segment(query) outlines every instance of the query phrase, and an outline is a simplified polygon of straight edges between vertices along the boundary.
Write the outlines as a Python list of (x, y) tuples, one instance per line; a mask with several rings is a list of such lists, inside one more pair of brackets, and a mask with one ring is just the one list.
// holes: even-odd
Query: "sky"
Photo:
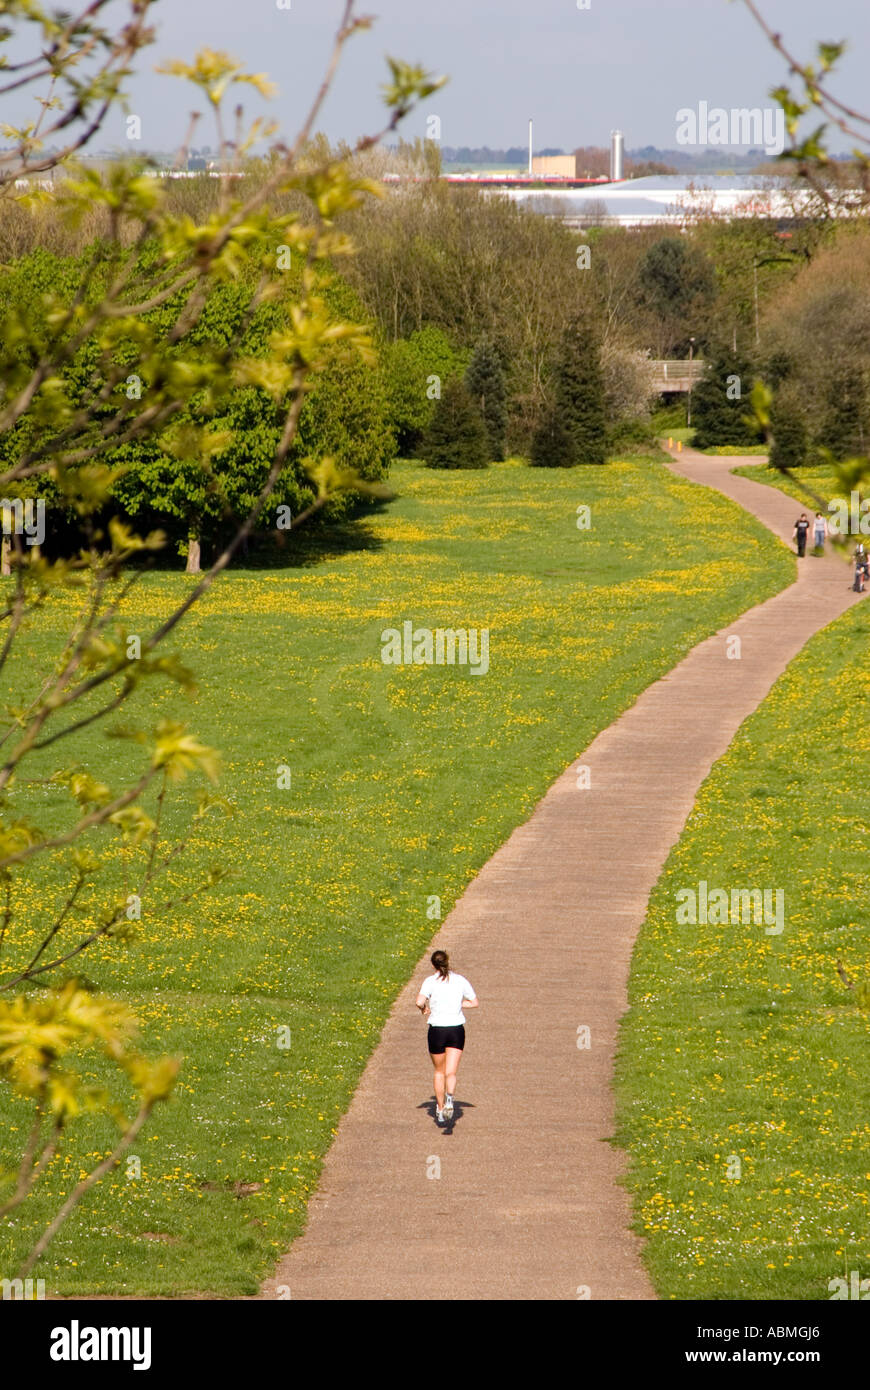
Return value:
[[(704, 102), (727, 109), (772, 106), (769, 90), (783, 80), (786, 69), (740, 0), (588, 0), (589, 8), (578, 9), (578, 0), (362, 0), (358, 12), (377, 16), (373, 29), (352, 39), (318, 125), (333, 141), (379, 130), (383, 120), (378, 86), (386, 76), (385, 54), (397, 56), (449, 77), (448, 86), (427, 100), (402, 126), (406, 139), (427, 134), (427, 117), (439, 116), (443, 145), (527, 146), (529, 116), (534, 118), (534, 148), (608, 144), (611, 129), (624, 130), (627, 148), (676, 148), (677, 111)], [(155, 10), (157, 45), (140, 55), (141, 73), (130, 83), (131, 110), (142, 117), (142, 149), (174, 149), (182, 140), (189, 110), (202, 104), (181, 81), (154, 73), (155, 64), (167, 58), (189, 58), (201, 46), (227, 50), (253, 71), (266, 73), (280, 89), (268, 108), (284, 136), (294, 134), (320, 79), (343, 4), (335, 0), (283, 0), (161, 0)], [(817, 40), (850, 40), (836, 87), (838, 96), (867, 110), (865, 73), (870, 52), (870, 4), (861, 0), (757, 0), (762, 13), (804, 62), (813, 57)], [(106, 128), (98, 143), (105, 148), (129, 147), (120, 113)], [(245, 112), (260, 114), (265, 105), (250, 89), (243, 88)], [(216, 144), (215, 133), (202, 122), (194, 144)], [(848, 148), (838, 133), (831, 148)]]

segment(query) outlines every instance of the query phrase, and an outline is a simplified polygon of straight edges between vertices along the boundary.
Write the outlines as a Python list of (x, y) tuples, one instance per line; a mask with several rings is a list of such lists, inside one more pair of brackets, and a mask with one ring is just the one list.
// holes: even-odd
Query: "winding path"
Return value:
[[(618, 1182), (626, 1160), (608, 1141), (614, 1122), (611, 1082), (619, 1019), (627, 1007), (626, 987), (632, 949), (653, 886), (712, 765), (808, 638), (855, 602), (848, 566), (830, 556), (799, 561), (797, 582), (702, 643), (599, 736), (576, 761), (590, 768), (591, 787), (579, 791), (573, 766), (552, 785), (527, 823), (517, 829), (470, 884), (397, 1001), (326, 1160), (319, 1189), (311, 1202), (308, 1226), (261, 1290), (266, 1299), (287, 1285), (292, 1299), (372, 1300), (575, 1299), (584, 1287), (593, 1300), (655, 1298), (641, 1259), (642, 1241), (630, 1232), (630, 1199)], [(481, 1010), (470, 1016), (470, 1046), (461, 1070), (456, 1115), (450, 1129), (435, 1129), (423, 1029), (413, 1002), (434, 943), (449, 950), (483, 996)], [(710, 458), (687, 450), (671, 459), (672, 469), (733, 498), (788, 543), (799, 505), (775, 489), (731, 474), (732, 467), (757, 459)], [(726, 637), (741, 637), (741, 659), (726, 658)], [(578, 1026), (591, 1029), (591, 1048), (577, 1048)]]

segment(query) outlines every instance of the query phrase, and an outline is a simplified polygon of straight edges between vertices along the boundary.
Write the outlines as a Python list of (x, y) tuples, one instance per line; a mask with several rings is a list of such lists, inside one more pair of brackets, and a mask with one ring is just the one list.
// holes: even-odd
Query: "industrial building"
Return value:
[(534, 177), (547, 178), (562, 178), (573, 180), (578, 178), (578, 161), (576, 155), (560, 155), (556, 156), (533, 156), (531, 172)]
[[(529, 175), (534, 178), (543, 179), (559, 179), (588, 183), (589, 179), (585, 178), (580, 167), (580, 158), (576, 155), (533, 156), (531, 149), (531, 128), (530, 131), (530, 148)], [(616, 130), (611, 133), (610, 175), (609, 181), (621, 181), (624, 176), (624, 137), (621, 131)]]
[(690, 177), (683, 175), (655, 175), (616, 183), (603, 182), (577, 187), (548, 187), (545, 192), (515, 186), (502, 188), (502, 194), (548, 216), (557, 216), (570, 225), (582, 228), (589, 225), (638, 226), (663, 224), (678, 228), (701, 216), (772, 218), (784, 222), (800, 218), (810, 195), (806, 190), (798, 190), (788, 179), (769, 176), (709, 175)]

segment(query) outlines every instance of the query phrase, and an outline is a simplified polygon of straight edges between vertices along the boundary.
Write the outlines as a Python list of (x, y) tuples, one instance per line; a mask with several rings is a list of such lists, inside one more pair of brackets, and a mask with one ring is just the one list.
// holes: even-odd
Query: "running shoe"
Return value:
[(436, 1107), (436, 1123), (440, 1124), (444, 1123), (444, 1113), (441, 1109)]
[(452, 1118), (454, 1111), (454, 1105), (453, 1096), (448, 1094), (445, 1099), (445, 1103), (443, 1109), (443, 1115), (446, 1120), (450, 1120)]

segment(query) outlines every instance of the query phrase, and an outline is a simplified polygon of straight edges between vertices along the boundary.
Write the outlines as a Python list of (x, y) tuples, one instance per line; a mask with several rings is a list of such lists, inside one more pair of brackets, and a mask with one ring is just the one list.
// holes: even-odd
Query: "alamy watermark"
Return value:
[(2, 516), (2, 534), (5, 539), (13, 535), (24, 535), (27, 546), (42, 545), (45, 538), (45, 504), (43, 499), (17, 499), (2, 498), (0, 502), (0, 516)]
[(708, 146), (744, 146), (762, 148), (768, 156), (781, 154), (785, 146), (785, 119), (782, 107), (748, 108), (710, 108), (706, 101), (700, 101), (697, 110), (682, 107), (676, 114), (676, 140), (679, 145)]
[(827, 522), (828, 533), (835, 535), (870, 535), (870, 498), (862, 498), (858, 492), (853, 489), (848, 500), (842, 497), (834, 497), (828, 503), (828, 510), (831, 515)]
[(722, 888), (709, 889), (706, 881), (700, 881), (696, 887), (677, 889), (675, 895), (677, 899), (676, 920), (678, 925), (695, 924), (726, 925), (764, 925), (766, 935), (780, 935), (784, 929), (784, 889), (734, 888), (730, 890)]
[(832, 1278), (828, 1283), (828, 1289), (830, 1293), (830, 1301), (842, 1300), (861, 1301), (870, 1301), (870, 1278), (861, 1279), (859, 1270), (851, 1270), (849, 1274), (849, 1281), (842, 1277)]
[(79, 1320), (73, 1319), (68, 1327), (60, 1325), (52, 1329), (49, 1355), (52, 1361), (96, 1361), (131, 1362), (134, 1371), (147, 1370), (151, 1368), (151, 1327), (111, 1327), (81, 1326)]
[(485, 675), (489, 668), (489, 629), (445, 629), (415, 628), (414, 623), (409, 620), (403, 622), (402, 629), (388, 628), (381, 632), (381, 661), (387, 665), (468, 665), (471, 675)]
[(35, 1280), (31, 1278), (24, 1279), (16, 1278), (11, 1279), (3, 1278), (0, 1282), (0, 1298), (4, 1301), (41, 1301), (45, 1299), (45, 1280), (40, 1278)]

